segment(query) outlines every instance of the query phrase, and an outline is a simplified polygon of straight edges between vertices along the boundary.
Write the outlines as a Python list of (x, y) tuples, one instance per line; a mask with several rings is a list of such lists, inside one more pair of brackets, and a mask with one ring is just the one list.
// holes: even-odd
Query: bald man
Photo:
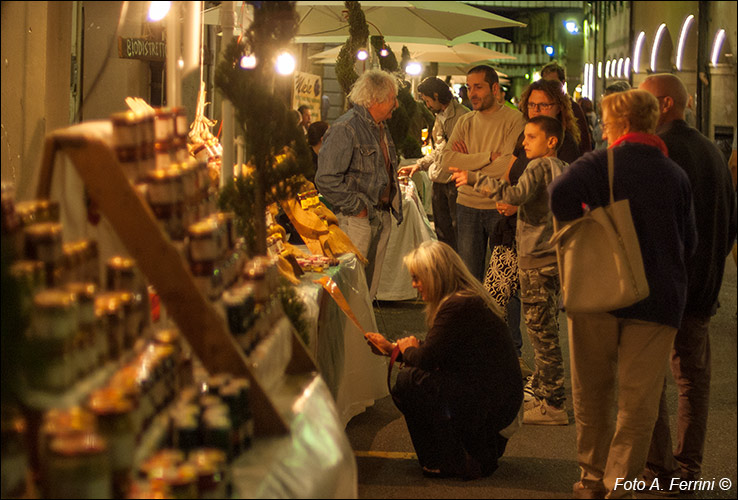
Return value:
[(671, 369), (679, 392), (677, 418), (677, 446), (673, 452), (665, 396), (666, 383), (662, 392), (659, 416), (654, 431), (645, 473), (648, 480), (658, 476), (661, 487), (671, 484), (666, 479), (676, 476), (687, 480), (700, 479), (707, 421), (710, 377), (709, 323), (717, 308), (725, 261), (736, 235), (736, 200), (728, 168), (722, 155), (714, 143), (686, 123), (685, 111), (689, 97), (683, 82), (673, 74), (656, 74), (649, 77), (638, 87), (653, 94), (659, 100), (660, 116), (656, 132), (666, 143), (670, 158), (683, 168), (691, 182), (698, 234), (698, 245), (693, 259), (687, 262), (688, 272), (688, 298), (682, 321), (674, 342), (671, 359)]

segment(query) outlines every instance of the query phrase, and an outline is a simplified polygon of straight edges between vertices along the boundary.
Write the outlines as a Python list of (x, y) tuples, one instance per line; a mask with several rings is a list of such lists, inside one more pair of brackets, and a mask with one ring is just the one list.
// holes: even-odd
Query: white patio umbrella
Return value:
[[(450, 40), (443, 38), (416, 37), (400, 36), (384, 36), (386, 43), (395, 42), (437, 44), (453, 46), (462, 43), (486, 42), (495, 43), (510, 43), (510, 40), (498, 36), (481, 30), (478, 30)], [(342, 44), (346, 42), (347, 37), (340, 35), (325, 35), (303, 36), (298, 35), (294, 40), (295, 43), (307, 43)]]
[[(413, 60), (420, 62), (452, 63), (459, 65), (471, 64), (475, 62), (496, 59), (515, 60), (513, 56), (468, 43), (451, 46), (432, 44), (423, 44), (411, 43), (391, 42), (387, 44), (399, 59), (403, 46), (407, 47)], [(321, 64), (331, 64), (335, 62), (341, 48), (340, 46), (309, 56)]]
[[(386, 37), (427, 38), (451, 40), (474, 31), (500, 27), (524, 27), (525, 24), (458, 2), (440, 1), (361, 1), (361, 7), (370, 28), (370, 35), (380, 34)], [(296, 8), (300, 19), (299, 24), (298, 37), (326, 35), (348, 37), (349, 33), (344, 1), (297, 1)]]

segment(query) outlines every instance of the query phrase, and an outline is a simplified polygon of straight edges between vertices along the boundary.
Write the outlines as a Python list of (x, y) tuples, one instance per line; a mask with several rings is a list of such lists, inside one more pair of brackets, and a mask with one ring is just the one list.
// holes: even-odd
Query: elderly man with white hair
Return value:
[(385, 71), (374, 69), (366, 72), (359, 77), (348, 96), (353, 107), (333, 123), (324, 137), (323, 145), (319, 154), (315, 183), (321, 193), (332, 206), (337, 215), (340, 227), (369, 262), (365, 270), (371, 298), (375, 297), (379, 283), (382, 265), (387, 246), (392, 215), (400, 223), (402, 219), (401, 195), (397, 179), (398, 158), (394, 144), (384, 122), (391, 117), (398, 104), (397, 99), (398, 88), (396, 78)]

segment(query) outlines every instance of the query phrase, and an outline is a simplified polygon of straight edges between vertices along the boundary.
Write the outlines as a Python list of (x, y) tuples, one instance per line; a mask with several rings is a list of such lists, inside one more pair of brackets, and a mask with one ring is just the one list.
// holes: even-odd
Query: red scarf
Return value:
[(640, 132), (631, 132), (622, 136), (609, 146), (609, 148), (615, 147), (624, 142), (645, 144), (646, 145), (654, 147), (658, 149), (668, 158), (668, 150), (662, 139), (656, 135)]

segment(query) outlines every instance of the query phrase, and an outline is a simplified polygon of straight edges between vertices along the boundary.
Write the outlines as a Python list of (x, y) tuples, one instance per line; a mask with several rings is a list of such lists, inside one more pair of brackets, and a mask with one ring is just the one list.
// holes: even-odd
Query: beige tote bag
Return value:
[(610, 204), (590, 211), (580, 218), (560, 226), (554, 218), (555, 232), (549, 241), (556, 247), (564, 306), (567, 312), (578, 313), (588, 313), (607, 312), (629, 306), (646, 298), (649, 293), (639, 242), (633, 223), (628, 199), (615, 202), (613, 195), (613, 179), (614, 171), (613, 150), (608, 149), (608, 178), (610, 194)]

